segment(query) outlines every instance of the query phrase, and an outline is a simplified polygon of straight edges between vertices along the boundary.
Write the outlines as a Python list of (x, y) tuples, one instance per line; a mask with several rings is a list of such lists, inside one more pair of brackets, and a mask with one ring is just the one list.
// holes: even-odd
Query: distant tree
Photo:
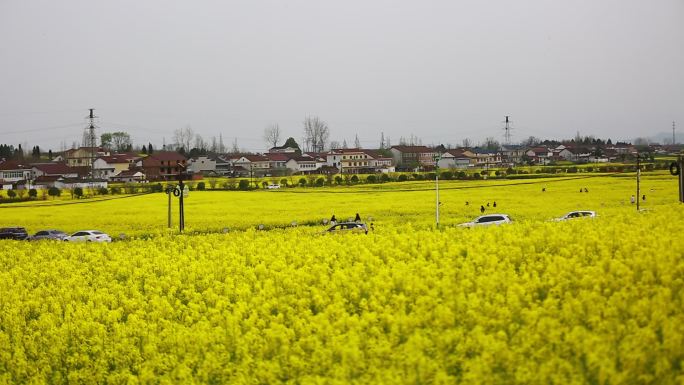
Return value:
[(355, 184), (359, 182), (359, 179), (357, 175), (353, 175), (350, 180), (351, 182), (351, 183)]
[(39, 159), (40, 159), (41, 153), (39, 146), (38, 147), (37, 145), (33, 147), (32, 152), (32, 158), (36, 160)]
[(301, 154), (301, 149), (299, 145), (294, 138), (290, 137), (289, 137), (286, 141), (284, 145), (286, 147), (295, 148), (299, 154), (300, 152)]
[(472, 146), (472, 140), (469, 138), (464, 138), (462, 141), (462, 147), (467, 148), (471, 148)]
[(27, 190), (23, 189), (18, 189), (17, 192), (18, 197), (21, 199), (23, 199), (26, 194)]
[(112, 133), (112, 145), (114, 150), (119, 153), (130, 151), (132, 147), (132, 140), (130, 134), (120, 131)]
[(13, 190), (8, 190), (7, 193), (8, 197), (12, 199), (16, 197), (17, 194), (16, 194), (15, 190), (11, 189)]
[(73, 189), (73, 193), (77, 198), (81, 198), (83, 195), (83, 189), (81, 187), (77, 187)]
[(98, 190), (98, 194), (103, 195), (107, 195), (109, 191), (106, 187), (100, 187)]
[(33, 188), (29, 190), (29, 196), (30, 198), (34, 198), (34, 200), (37, 196), (37, 190), (34, 188)]
[(101, 147), (102, 147), (106, 150), (111, 150), (112, 148), (112, 133), (102, 133), (100, 139)]
[(281, 138), (281, 131), (278, 124), (276, 123), (269, 126), (264, 129), (263, 138), (269, 148), (276, 147)]
[(404, 182), (408, 180), (408, 176), (406, 174), (403, 174), (399, 175), (399, 176), (397, 180), (400, 182)]
[(491, 151), (497, 150), (500, 146), (499, 142), (497, 141), (492, 137), (488, 137), (485, 139), (484, 146), (485, 148)]
[(186, 149), (191, 149), (191, 143), (195, 135), (193, 130), (188, 124), (186, 127), (177, 129), (174, 132), (173, 137), (175, 144), (177, 150), (181, 148)]
[(327, 144), (330, 133), (327, 123), (316, 116), (307, 116), (304, 121), (304, 133), (305, 147), (307, 151), (319, 152), (323, 152)]
[(375, 175), (370, 175), (366, 177), (367, 184), (368, 183), (376, 183), (377, 181), (377, 179)]
[(143, 154), (147, 154), (147, 149), (146, 145), (143, 145), (141, 151)]
[(533, 136), (529, 136), (528, 138), (524, 140), (521, 144), (524, 146), (526, 146), (530, 147), (538, 145), (541, 142), (540, 139)]
[(334, 179), (336, 184), (338, 185), (342, 184), (343, 180), (343, 178), (341, 176), (337, 175)]
[(205, 189), (205, 183), (203, 182), (199, 182), (197, 186), (197, 190), (202, 191), (206, 190)]
[(61, 191), (59, 188), (55, 187), (50, 187), (48, 191), (48, 195), (54, 198), (59, 196), (61, 195)]
[(153, 147), (151, 143), (148, 143), (148, 154), (152, 154), (154, 150), (153, 151)]
[(250, 184), (249, 180), (243, 179), (241, 179), (238, 184), (238, 188), (241, 190), (247, 190), (250, 188)]
[(354, 144), (355, 148), (360, 149), (361, 147), (360, 141), (358, 137), (358, 134), (355, 135), (355, 140)]
[(48, 157), (50, 161), (51, 160), (53, 159), (53, 154), (51, 148), (48, 153)]

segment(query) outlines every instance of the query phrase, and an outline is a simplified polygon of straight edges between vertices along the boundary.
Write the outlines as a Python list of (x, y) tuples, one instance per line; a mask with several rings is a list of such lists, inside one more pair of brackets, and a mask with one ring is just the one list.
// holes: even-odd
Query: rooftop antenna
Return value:
[(95, 126), (94, 122), (96, 117), (94, 114), (94, 108), (89, 108), (89, 116), (87, 117), (89, 120), (89, 127), (86, 128), (86, 132), (84, 136), (86, 137), (86, 142), (85, 144), (90, 155), (89, 163), (90, 169), (90, 173), (91, 179), (94, 178), (94, 163), (96, 151), (96, 144)]
[(510, 126), (511, 121), (509, 120), (509, 116), (505, 116), (505, 128), (504, 126), (505, 134), (504, 132), (505, 144), (510, 146), (511, 136), (510, 130), (512, 129)]

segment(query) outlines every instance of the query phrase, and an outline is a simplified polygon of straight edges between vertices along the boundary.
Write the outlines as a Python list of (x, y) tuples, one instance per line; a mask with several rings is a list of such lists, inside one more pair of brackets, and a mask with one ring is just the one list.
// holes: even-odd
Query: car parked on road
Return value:
[(512, 219), (506, 214), (488, 214), (478, 217), (470, 222), (463, 223), (458, 225), (460, 227), (473, 227), (477, 226), (498, 225), (512, 222)]
[(112, 240), (110, 236), (100, 231), (96, 230), (85, 230), (76, 232), (70, 236), (64, 238), (64, 241), (73, 242), (111, 242)]
[(583, 210), (579, 210), (577, 211), (572, 211), (559, 218), (556, 219), (556, 221), (562, 221), (574, 219), (579, 218), (592, 218), (596, 217), (596, 213), (595, 211)]
[(269, 184), (267, 187), (267, 189), (279, 189), (281, 187), (280, 184)]
[(343, 223), (338, 223), (330, 227), (325, 231), (332, 233), (344, 233), (348, 232), (353, 233), (362, 233), (367, 234), (368, 230), (367, 226), (363, 223), (357, 222), (341, 222)]
[(28, 239), (32, 241), (43, 240), (63, 240), (69, 235), (62, 231), (58, 230), (51, 229), (53, 230), (42, 230), (37, 232)]
[(0, 239), (5, 239), (24, 240), (28, 238), (28, 234), (25, 228), (21, 227), (7, 227), (5, 228), (0, 228)]

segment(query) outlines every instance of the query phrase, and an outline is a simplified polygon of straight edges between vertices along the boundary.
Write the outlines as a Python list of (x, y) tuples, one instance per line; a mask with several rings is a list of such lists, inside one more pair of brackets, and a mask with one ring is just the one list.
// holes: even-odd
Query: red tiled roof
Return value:
[(0, 163), (0, 170), (24, 170), (31, 169), (31, 166), (27, 164), (23, 164), (15, 161), (6, 161), (2, 163)]
[(397, 145), (390, 147), (397, 150), (401, 152), (414, 153), (416, 153), (433, 152), (434, 151), (426, 146), (417, 146)]
[(166, 152), (156, 152), (148, 156), (150, 158), (162, 161), (184, 160), (186, 160), (186, 157), (176, 152), (168, 151), (164, 151)]
[(77, 171), (68, 166), (64, 163), (59, 162), (57, 163), (42, 163), (32, 164), (32, 167), (37, 169), (41, 171), (46, 174), (58, 175), (76, 173)]
[(287, 161), (292, 157), (290, 156), (289, 156), (284, 153), (270, 153), (266, 155), (267, 157), (270, 161)]
[(251, 162), (258, 162), (267, 161), (270, 159), (265, 156), (261, 155), (244, 155), (242, 156)]

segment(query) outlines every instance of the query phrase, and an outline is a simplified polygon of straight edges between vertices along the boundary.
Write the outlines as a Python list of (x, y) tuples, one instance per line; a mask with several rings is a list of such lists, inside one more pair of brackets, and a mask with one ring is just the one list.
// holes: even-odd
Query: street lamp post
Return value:
[(441, 153), (439, 153), (434, 156), (435, 164), (435, 180), (436, 202), (436, 227), (439, 228), (440, 201), (439, 196), (439, 164), (438, 164), (441, 159)]
[(179, 199), (179, 230), (181, 233), (184, 229), (184, 199), (187, 195), (187, 186), (183, 182), (183, 178), (184, 174), (185, 166), (179, 163), (176, 164), (179, 168), (179, 172), (177, 176), (178, 181), (178, 185), (172, 186), (167, 184), (165, 191), (168, 196), (168, 228), (171, 228), (172, 224), (171, 205), (171, 194)]
[(640, 154), (637, 153), (636, 160), (637, 160), (636, 181), (636, 206), (638, 212), (640, 208), (640, 178), (641, 174), (640, 163)]

